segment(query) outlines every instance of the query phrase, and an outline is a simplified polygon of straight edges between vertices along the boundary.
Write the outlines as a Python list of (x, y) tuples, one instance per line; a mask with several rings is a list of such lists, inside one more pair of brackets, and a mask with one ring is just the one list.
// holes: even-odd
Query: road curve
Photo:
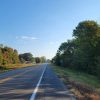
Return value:
[[(36, 88), (36, 87), (39, 82), (39, 88), (38, 87), (36, 92), (35, 90), (36, 93), (35, 98), (33, 98), (33, 100), (75, 100), (73, 96), (72, 96), (64, 85), (59, 79), (56, 75), (52, 70), (50, 66), (52, 66), (49, 64), (40, 64), (42, 65), (37, 65), (20, 69), (15, 70), (7, 72), (0, 74), (0, 100), (32, 100), (32, 94), (33, 96), (34, 91)], [(44, 74), (43, 72), (44, 70)], [(40, 84), (39, 81), (40, 80)], [(40, 79), (41, 78), (41, 81)]]

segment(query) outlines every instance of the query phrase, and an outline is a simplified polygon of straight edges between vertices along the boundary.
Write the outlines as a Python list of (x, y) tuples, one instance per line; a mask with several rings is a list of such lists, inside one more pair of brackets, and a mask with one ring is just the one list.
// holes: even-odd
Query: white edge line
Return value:
[(34, 90), (30, 99), (28, 100), (35, 100), (36, 93), (38, 92), (38, 89), (40, 85), (42, 79), (45, 71), (46, 69), (47, 64), (46, 64), (41, 76), (37, 84), (35, 89)]

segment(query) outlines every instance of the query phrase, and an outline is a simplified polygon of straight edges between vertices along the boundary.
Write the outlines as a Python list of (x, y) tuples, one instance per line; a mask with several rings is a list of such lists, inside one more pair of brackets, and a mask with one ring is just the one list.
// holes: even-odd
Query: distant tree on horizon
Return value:
[(33, 63), (34, 62), (34, 58), (32, 54), (30, 53), (22, 53), (24, 54), (19, 54), (19, 58), (22, 63), (27, 62)]

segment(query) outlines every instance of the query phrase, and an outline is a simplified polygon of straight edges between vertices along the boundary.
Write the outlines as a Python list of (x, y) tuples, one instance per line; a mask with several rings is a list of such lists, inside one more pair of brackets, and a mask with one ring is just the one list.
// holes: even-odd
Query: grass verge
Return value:
[[(90, 91), (94, 90), (93, 91), (95, 90), (95, 92), (100, 93), (100, 80), (95, 76), (80, 72), (70, 69), (57, 66), (53, 65), (53, 69), (57, 74), (64, 82), (64, 83), (68, 85), (71, 84), (70, 92), (71, 90), (75, 95), (79, 96), (80, 94), (82, 98), (83, 94), (86, 96), (86, 95), (90, 95), (90, 94), (85, 94), (88, 92), (92, 93), (92, 92)], [(100, 97), (100, 96), (98, 97), (97, 96), (95, 97), (92, 95), (94, 94), (91, 94), (91, 96), (95, 98), (95, 99), (90, 99), (91, 100), (100, 100)], [(81, 92), (83, 90), (85, 92), (87, 92), (85, 93)], [(99, 99), (97, 99), (96, 98), (96, 97), (99, 98)], [(80, 98), (79, 100), (81, 100)]]
[(16, 69), (21, 68), (27, 67), (28, 66), (32, 66), (34, 64), (31, 63), (29, 64), (9, 64), (2, 66), (0, 66), (0, 73), (6, 72), (7, 71)]

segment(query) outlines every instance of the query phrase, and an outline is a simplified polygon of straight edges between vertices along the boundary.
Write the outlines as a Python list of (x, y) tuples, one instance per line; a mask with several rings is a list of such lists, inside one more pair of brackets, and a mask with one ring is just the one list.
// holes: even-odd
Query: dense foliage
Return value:
[(46, 57), (44, 56), (40, 57), (35, 57), (35, 62), (38, 63), (42, 63), (46, 62)]
[(32, 54), (30, 53), (23, 53), (25, 54), (21, 54), (20, 53), (19, 58), (22, 63), (26, 63), (24, 62), (29, 63), (33, 63), (34, 62), (34, 58)]
[(93, 21), (82, 21), (84, 22), (80, 22), (76, 28), (74, 29), (73, 34), (74, 39), (70, 40), (68, 40), (68, 41), (61, 44), (58, 50), (56, 55), (52, 60), (55, 64), (60, 65), (66, 67), (72, 68), (76, 70), (83, 71), (90, 74), (97, 75), (99, 78), (100, 74), (100, 26), (97, 22)]
[(35, 61), (36, 63), (40, 63), (41, 61), (39, 57), (35, 57)]
[(0, 65), (11, 64), (13, 64), (20, 63), (20, 62), (17, 50), (13, 49), (9, 47), (3, 47), (3, 45), (0, 45)]

